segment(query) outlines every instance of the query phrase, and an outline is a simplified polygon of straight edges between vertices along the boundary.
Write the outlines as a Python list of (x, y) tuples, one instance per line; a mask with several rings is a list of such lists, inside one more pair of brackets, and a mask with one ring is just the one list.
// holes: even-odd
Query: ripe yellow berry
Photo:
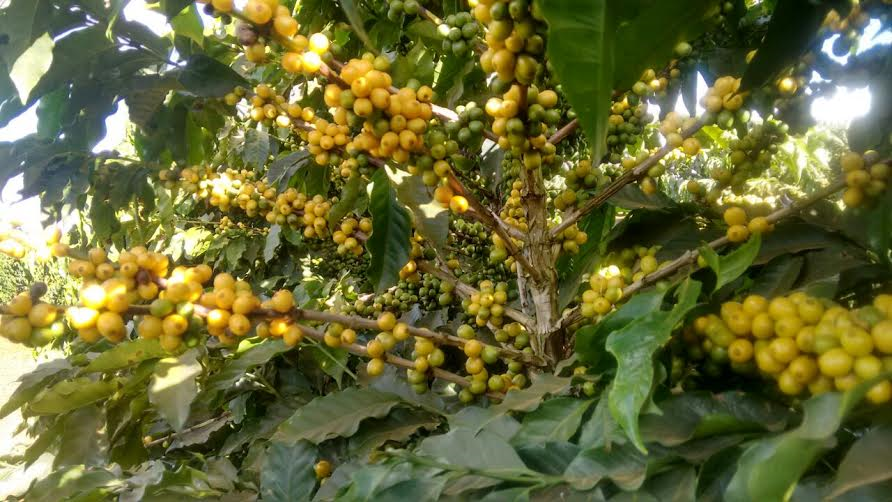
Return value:
[(744, 209), (740, 207), (730, 207), (725, 210), (723, 216), (724, 220), (729, 226), (742, 225), (746, 225), (747, 219), (747, 215)]
[(49, 326), (56, 320), (58, 313), (56, 307), (45, 303), (38, 303), (32, 307), (28, 314), (28, 320), (33, 328), (43, 328)]
[(273, 296), (270, 301), (271, 308), (276, 311), (282, 313), (288, 313), (294, 306), (294, 301), (293, 294), (287, 290), (278, 290)]
[(142, 338), (149, 339), (158, 338), (162, 333), (162, 323), (161, 319), (150, 315), (148, 316), (144, 316), (137, 327), (137, 333)]
[(836, 347), (829, 350), (820, 355), (818, 363), (821, 373), (826, 376), (834, 378), (847, 375), (852, 368), (853, 364), (853, 358), (844, 349)]
[(730, 242), (734, 243), (738, 243), (746, 241), (749, 237), (750, 233), (748, 229), (745, 225), (740, 224), (738, 225), (734, 225), (728, 228), (726, 235)]
[(122, 318), (117, 312), (104, 312), (97, 318), (96, 327), (101, 335), (112, 341), (116, 341), (122, 339), (126, 333), (126, 329)]
[(233, 314), (230, 318), (228, 323), (229, 329), (235, 336), (244, 336), (250, 331), (251, 323), (249, 319), (244, 314)]
[(188, 327), (188, 320), (180, 314), (171, 314), (164, 318), (162, 325), (163, 334), (171, 336), (180, 336), (185, 332)]
[(18, 294), (11, 300), (7, 306), (8, 313), (15, 316), (27, 316), (32, 307), (32, 302), (30, 294), (24, 292)]
[(383, 373), (385, 364), (383, 359), (375, 358), (369, 361), (367, 365), (367, 374), (373, 377), (381, 375)]
[[(303, 332), (297, 324), (289, 325), (282, 336), (284, 343), (288, 346), (292, 347), (298, 345), (302, 340), (303, 336)], [(260, 329), (258, 325), (258, 333)]]
[(384, 312), (377, 318), (377, 326), (379, 330), (384, 331), (389, 331), (393, 330), (397, 323), (397, 320), (394, 314), (390, 312)]

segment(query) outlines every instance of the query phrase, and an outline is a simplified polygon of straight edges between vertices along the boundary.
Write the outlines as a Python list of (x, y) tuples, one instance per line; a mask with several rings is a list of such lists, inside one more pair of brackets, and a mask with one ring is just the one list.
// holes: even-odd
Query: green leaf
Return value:
[(571, 462), (578, 456), (581, 447), (569, 442), (562, 441), (560, 442), (552, 442), (520, 445), (517, 449), (518, 453), (526, 465), (530, 468), (535, 471), (554, 476), (561, 476)]
[(639, 430), (638, 415), (650, 395), (654, 376), (653, 354), (668, 341), (675, 326), (696, 304), (701, 288), (700, 282), (688, 279), (679, 287), (677, 302), (671, 311), (655, 311), (611, 334), (607, 337), (606, 348), (617, 359), (617, 372), (608, 397), (611, 413), (632, 441), (642, 452), (646, 452)]
[(440, 495), (444, 488), (447, 480), (447, 476), (437, 476), (439, 477), (424, 479), (411, 479), (399, 482), (387, 488), (376, 493), (373, 499), (377, 502), (404, 502), (408, 500), (425, 501), (439, 500)]
[[(579, 446), (585, 449), (592, 448), (609, 447), (613, 444), (621, 444), (627, 442), (622, 429), (610, 413), (608, 400), (603, 398), (598, 401), (594, 411), (587, 421), (583, 424), (578, 441)], [(602, 395), (609, 395), (609, 387)]]
[(89, 465), (104, 466), (107, 462), (105, 457), (108, 447), (108, 442), (105, 429), (106, 416), (102, 407), (94, 405), (78, 409), (65, 416), (61, 429), (62, 431), (58, 454), (54, 460), (54, 468), (70, 465)]
[(134, 366), (142, 361), (161, 358), (167, 356), (168, 352), (162, 349), (157, 339), (140, 339), (123, 342), (100, 354), (82, 369), (82, 373), (114, 371)]
[(52, 37), (47, 33), (35, 40), (35, 41), (15, 62), (10, 73), (10, 77), (15, 85), (22, 103), (28, 102), (30, 93), (50, 67), (53, 60), (53, 51), (54, 45)]
[(796, 0), (778, 0), (765, 36), (742, 78), (741, 90), (746, 90), (762, 86), (782, 70), (796, 61), (812, 44), (827, 13), (831, 7), (830, 2), (803, 2)]
[(205, 136), (201, 126), (196, 122), (192, 113), (188, 113), (185, 118), (185, 133), (186, 161), (191, 165), (196, 165), (200, 164), (205, 160), (204, 139)]
[(645, 8), (639, 9), (636, 17), (619, 25), (617, 30), (615, 45), (616, 50), (614, 83), (616, 89), (630, 89), (647, 68), (663, 68), (674, 57), (674, 48), (679, 42), (695, 40), (710, 27), (719, 11), (717, 0), (677, 0), (672, 2), (654, 2)]
[[(405, 85), (410, 79), (414, 78), (423, 83), (428, 84), (432, 83), (435, 68), (434, 55), (424, 44), (416, 43), (406, 55), (398, 55), (392, 66), (391, 74), (392, 73), (394, 85), (398, 86)], [(429, 26), (430, 23), (423, 23)]]
[(461, 409), (456, 413), (448, 417), (448, 420), (450, 428), (461, 428), (470, 430), (476, 433), (482, 430), (487, 430), (509, 440), (515, 435), (520, 428), (520, 424), (512, 416), (493, 409), (493, 407), (487, 408), (483, 408), (476, 406), (468, 406)]
[(187, 6), (191, 5), (193, 3), (189, 0), (161, 0), (162, 11), (166, 17), (171, 18), (176, 16)]
[(888, 453), (892, 447), (892, 425), (884, 424), (870, 429), (853, 444), (839, 465), (836, 476), (827, 498), (835, 499), (845, 493), (862, 486), (892, 479), (892, 466), (888, 461)]
[(737, 391), (730, 391), (720, 394), (713, 394), (705, 392), (685, 392), (656, 403), (662, 413), (643, 415), (640, 420), (641, 434), (647, 442), (656, 442), (668, 447), (675, 446), (695, 438), (744, 432), (779, 431), (784, 429), (792, 416), (787, 408), (779, 404), (760, 398), (753, 394)]
[(371, 41), (365, 30), (363, 22), (363, 18), (357, 7), (356, 3), (352, 0), (340, 0), (339, 3), (354, 31), (366, 47), (368, 49), (374, 53), (378, 54), (378, 48)]
[(584, 326), (576, 332), (575, 347), (575, 352), (580, 361), (589, 365), (597, 365), (605, 353), (604, 348), (607, 338), (611, 333), (624, 327), (630, 323), (647, 315), (659, 309), (662, 303), (665, 292), (654, 290), (635, 295), (617, 310), (609, 314), (597, 324)]
[(784, 255), (771, 260), (753, 279), (753, 283), (750, 290), (753, 294), (758, 294), (770, 298), (782, 295), (786, 293), (792, 289), (802, 270), (805, 260), (803, 256), (796, 256)]
[(320, 344), (301, 350), (301, 356), (304, 356), (303, 352), (306, 351), (306, 355), (312, 358), (313, 362), (327, 375), (331, 377), (340, 387), (345, 369), (349, 369), (347, 365), (349, 354), (346, 350), (333, 348)]
[(620, 445), (614, 445), (610, 448), (594, 448), (582, 451), (571, 463), (564, 472), (564, 479), (577, 490), (590, 490), (604, 478), (610, 479), (622, 489), (629, 490), (638, 488), (645, 479), (647, 462), (645, 456), (630, 443)]
[(571, 378), (560, 377), (550, 373), (541, 373), (532, 375), (530, 386), (522, 389), (513, 389), (508, 392), (502, 402), (490, 408), (497, 413), (506, 413), (510, 411), (519, 411), (528, 412), (537, 409), (546, 395), (556, 395), (566, 392), (571, 382)]
[(33, 399), (46, 385), (50, 379), (62, 372), (68, 372), (72, 367), (66, 358), (59, 358), (39, 365), (32, 371), (21, 376), (19, 379), (20, 384), (12, 393), (0, 409), (0, 419), (4, 418), (14, 411)]
[(441, 422), (431, 414), (398, 408), (385, 417), (378, 419), (370, 419), (363, 422), (358, 430), (350, 439), (348, 446), (351, 456), (363, 458), (379, 447), (391, 441), (402, 443), (411, 437), (422, 428), (432, 429)]
[(287, 185), (292, 176), (301, 168), (307, 165), (310, 158), (309, 151), (300, 151), (286, 154), (282, 154), (271, 163), (267, 171), (267, 180), (271, 186), (277, 186), (281, 188)]
[[(833, 439), (844, 419), (878, 380), (874, 379), (863, 383), (844, 393), (830, 392), (811, 398), (803, 403), (804, 417), (799, 427), (779, 435), (759, 440), (751, 444), (744, 452), (738, 462), (738, 467), (725, 491), (725, 499), (731, 502), (738, 502), (754, 500), (781, 500), (792, 491), (800, 477), (804, 474), (820, 454), (833, 446)], [(886, 373), (879, 378), (889, 378)]]
[(188, 8), (184, 10), (170, 20), (171, 27), (176, 34), (190, 39), (200, 46), (202, 46), (204, 41), (203, 24), (197, 8), (195, 4), (191, 4)]
[(204, 385), (203, 395), (212, 396), (229, 389), (250, 370), (259, 365), (266, 363), (274, 357), (291, 349), (280, 339), (269, 339), (250, 346), (250, 341), (244, 349), (240, 344), (239, 350), (236, 356), (226, 361), (218, 372), (209, 376)]
[(409, 256), (411, 228), (409, 212), (397, 202), (394, 191), (384, 169), (379, 169), (373, 176), (369, 207), (372, 217), (373, 231), (366, 244), (371, 254), (369, 269), (369, 279), (376, 292), (381, 292), (397, 283), (400, 269), (408, 262)]
[(276, 250), (279, 246), (281, 242), (281, 225), (275, 224), (270, 227), (269, 232), (266, 237), (264, 249), (263, 253), (264, 261), (269, 262), (274, 258)]
[(433, 200), (420, 176), (412, 176), (404, 171), (387, 167), (387, 175), (396, 192), (396, 196), (399, 201), (412, 211), (414, 218), (414, 225), (420, 234), (426, 239), (437, 249), (441, 249), (445, 246), (449, 230), (449, 211), (441, 205)]
[(316, 485), (316, 479), (313, 467), (316, 461), (318, 454), (316, 447), (307, 441), (292, 443), (277, 441), (272, 441), (267, 448), (263, 468), (261, 472), (261, 493), (263, 500), (280, 501), (309, 500)]
[(37, 415), (53, 415), (67, 412), (109, 397), (118, 387), (118, 381), (95, 381), (86, 377), (64, 380), (41, 392), (28, 406), (28, 412)]
[(328, 213), (327, 220), (331, 229), (337, 228), (342, 220), (356, 207), (356, 203), (362, 193), (361, 188), (361, 176), (355, 175), (349, 178), (342, 189), (340, 197), (337, 203), (332, 206)]
[(697, 500), (696, 493), (698, 483), (696, 469), (692, 466), (681, 466), (660, 474), (647, 480), (643, 488), (649, 493), (655, 494), (658, 500), (662, 502), (694, 502)]
[(120, 480), (120, 475), (102, 468), (89, 468), (82, 465), (78, 465), (57, 470), (38, 480), (27, 490), (25, 498), (31, 502), (57, 502), (61, 500), (81, 500), (76, 497), (90, 494), (92, 497), (85, 497), (86, 500), (101, 500), (109, 496), (97, 496), (95, 490), (102, 488), (109, 489), (122, 486), (124, 482)]
[(270, 138), (268, 134), (262, 131), (253, 128), (246, 131), (242, 153), (242, 157), (247, 165), (252, 166), (257, 169), (262, 169), (268, 160), (270, 149)]
[(48, 1), (22, 0), (13, 0), (4, 3), (4, 7), (0, 12), (0, 32), (7, 36), (9, 40), (4, 44), (0, 45), (0, 56), (6, 64), (7, 68), (11, 68), (23, 52), (27, 50), (38, 36), (45, 31), (46, 27), (42, 25), (42, 21), (49, 18), (52, 7)]
[(592, 158), (600, 159), (605, 151), (607, 125), (614, 79), (614, 20), (607, 0), (551, 0), (541, 2), (542, 12), (549, 26), (548, 57), (567, 97), (574, 110), (590, 145)]
[(224, 254), (225, 256), (226, 262), (230, 268), (236, 268), (240, 260), (246, 253), (248, 246), (248, 242), (244, 235), (227, 240)]
[(393, 407), (402, 402), (397, 396), (368, 388), (351, 387), (342, 391), (328, 394), (317, 398), (301, 408), (280, 426), (273, 439), (277, 441), (294, 442), (305, 439), (317, 443), (336, 437), (348, 437), (356, 433), (362, 420), (369, 418), (377, 418), (387, 415)]
[(191, 349), (178, 357), (170, 357), (162, 359), (156, 364), (152, 379), (147, 389), (149, 400), (172, 427), (176, 431), (182, 430), (189, 416), (191, 405), (198, 392), (197, 378), (203, 370), (198, 360), (199, 352), (195, 349)]
[(584, 414), (592, 404), (594, 400), (584, 400), (571, 397), (559, 397), (547, 401), (538, 408), (525, 416), (519, 431), (512, 439), (513, 444), (536, 443), (543, 443), (561, 441), (568, 441), (574, 436), (580, 425)]
[(704, 258), (711, 269), (715, 272), (717, 279), (714, 290), (718, 290), (723, 286), (740, 277), (752, 264), (758, 255), (761, 244), (761, 238), (759, 234), (753, 234), (745, 243), (726, 255), (722, 256), (717, 255), (709, 246), (702, 246), (699, 251)]
[(195, 95), (205, 97), (221, 97), (230, 92), (237, 86), (247, 86), (248, 82), (228, 66), (204, 54), (195, 54), (190, 57), (184, 67), (177, 71), (171, 73), (187, 91)]
[(420, 454), (441, 459), (448, 463), (456, 466), (498, 471), (525, 469), (525, 465), (517, 453), (505, 439), (484, 429), (477, 433), (467, 429), (451, 429), (447, 434), (428, 437), (417, 447)]

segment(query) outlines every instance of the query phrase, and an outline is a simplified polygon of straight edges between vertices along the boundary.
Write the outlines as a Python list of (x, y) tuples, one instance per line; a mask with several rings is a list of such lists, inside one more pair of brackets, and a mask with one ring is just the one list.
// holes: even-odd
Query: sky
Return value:
[[(839, 87), (834, 96), (817, 98), (812, 104), (812, 115), (820, 124), (845, 127), (854, 119), (866, 113), (870, 107), (870, 93), (867, 87), (857, 88)], [(26, 227), (38, 229), (40, 209), (39, 202), (36, 198), (21, 200), (18, 193), (22, 186), (22, 178), (19, 176), (9, 181), (0, 192), (0, 214), (14, 214), (18, 216), (28, 216), (25, 220)], [(144, 0), (131, 0), (125, 8), (123, 14), (126, 19), (144, 24), (156, 34), (163, 35), (169, 33), (171, 29), (163, 14), (149, 10)], [(117, 112), (107, 118), (107, 136), (95, 146), (94, 152), (113, 149), (125, 139), (129, 120), (126, 104), (122, 101), (119, 105)], [(12, 141), (37, 131), (36, 104), (0, 130), (0, 141)], [(872, 19), (862, 38), (858, 53), (878, 44), (892, 44), (892, 31), (887, 30), (880, 33), (880, 22)], [(831, 49), (835, 37), (826, 40), (823, 50), (840, 63), (847, 61), (848, 56), (840, 58), (833, 55)], [(706, 92), (707, 86), (701, 76), (698, 81), (698, 100)]]

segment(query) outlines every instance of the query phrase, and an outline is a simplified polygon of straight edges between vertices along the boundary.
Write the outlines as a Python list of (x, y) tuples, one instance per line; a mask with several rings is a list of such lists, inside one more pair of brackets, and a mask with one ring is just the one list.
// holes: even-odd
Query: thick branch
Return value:
[[(635, 282), (629, 285), (623, 289), (623, 298), (628, 298), (633, 294), (659, 281), (672, 276), (678, 271), (686, 266), (696, 263), (699, 253), (699, 247), (687, 251), (667, 265)], [(782, 219), (795, 214), (837, 192), (846, 186), (844, 180), (839, 180), (833, 183), (809, 196), (799, 200), (788, 206), (773, 212), (766, 217), (767, 221), (772, 224)], [(563, 316), (561, 326), (565, 328), (583, 319), (578, 306)], [(706, 244), (709, 248), (718, 249), (730, 243), (727, 237), (723, 236)]]
[[(429, 370), (434, 377), (455, 383), (464, 387), (468, 387), (471, 383), (468, 379), (457, 374), (438, 368), (430, 368)], [(387, 363), (399, 367), (410, 369), (415, 369), (415, 362), (387, 353), (384, 358)], [(358, 356), (368, 358), (370, 357), (365, 347), (355, 343), (353, 344), (343, 344), (338, 347)], [(324, 333), (312, 327), (301, 325), (300, 328), (304, 335), (320, 342), (324, 342)], [(505, 397), (502, 393), (488, 392), (486, 396), (500, 400)]]
[(574, 119), (568, 123), (560, 129), (553, 134), (547, 141), (552, 144), (556, 144), (564, 139), (573, 133), (578, 128), (579, 124), (578, 119)]

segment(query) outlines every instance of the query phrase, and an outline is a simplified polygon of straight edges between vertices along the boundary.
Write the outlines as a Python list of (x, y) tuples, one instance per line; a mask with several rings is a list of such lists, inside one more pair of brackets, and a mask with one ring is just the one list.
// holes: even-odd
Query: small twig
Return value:
[(174, 432), (150, 441), (144, 442), (144, 446), (148, 448), (183, 435), (190, 433), (194, 431), (208, 426), (220, 420), (227, 419), (233, 414), (229, 411), (226, 411), (219, 416), (209, 419), (187, 428), (179, 432)]
[(556, 144), (564, 139), (573, 133), (578, 128), (579, 124), (578, 119), (574, 119), (557, 131), (549, 139), (548, 137), (548, 142), (552, 144)]

